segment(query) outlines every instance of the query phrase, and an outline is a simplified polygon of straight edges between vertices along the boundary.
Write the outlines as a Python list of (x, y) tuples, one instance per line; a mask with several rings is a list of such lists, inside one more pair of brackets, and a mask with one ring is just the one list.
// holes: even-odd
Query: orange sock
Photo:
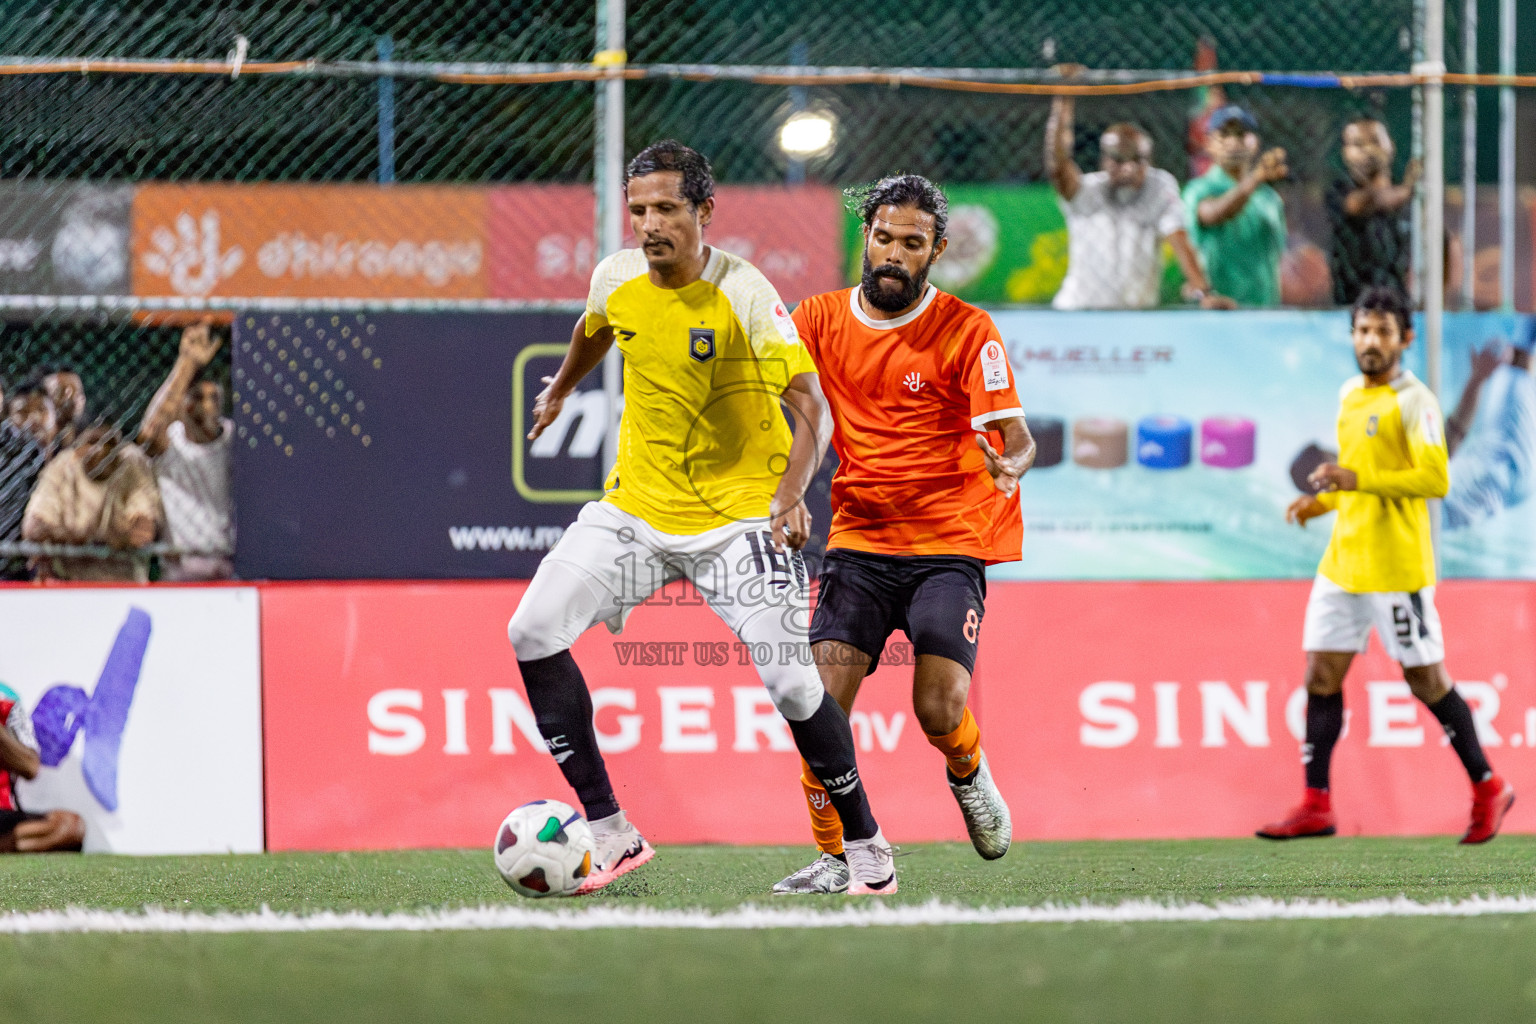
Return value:
[(824, 852), (834, 855), (841, 855), (843, 851), (842, 824), (838, 815), (821, 783), (816, 778), (806, 763), (802, 760), (801, 781), (806, 797), (816, 844)]
[(925, 735), (928, 741), (945, 756), (950, 771), (958, 778), (964, 778), (974, 773), (980, 767), (980, 730), (971, 711), (967, 706), (960, 725), (953, 731), (943, 736)]

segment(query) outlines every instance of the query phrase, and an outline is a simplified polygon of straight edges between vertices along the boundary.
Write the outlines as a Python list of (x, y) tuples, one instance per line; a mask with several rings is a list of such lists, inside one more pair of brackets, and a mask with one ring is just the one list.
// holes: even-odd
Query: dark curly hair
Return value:
[(695, 208), (714, 195), (714, 180), (711, 166), (707, 158), (695, 150), (674, 140), (668, 139), (653, 143), (642, 150), (627, 164), (624, 181), (626, 192), (632, 179), (659, 172), (674, 171), (682, 175), (681, 194)]
[(883, 205), (912, 206), (933, 216), (935, 226), (934, 245), (945, 237), (948, 219), (948, 200), (942, 190), (927, 178), (914, 174), (902, 174), (884, 178), (874, 184), (849, 188), (845, 191), (850, 207), (861, 219), (866, 228), (870, 226), (878, 209)]
[(1411, 328), (1411, 312), (1406, 300), (1398, 290), (1389, 286), (1371, 286), (1362, 291), (1351, 308), (1351, 327), (1361, 312), (1372, 312), (1388, 314), (1394, 317), (1398, 322), (1401, 335), (1406, 335)]

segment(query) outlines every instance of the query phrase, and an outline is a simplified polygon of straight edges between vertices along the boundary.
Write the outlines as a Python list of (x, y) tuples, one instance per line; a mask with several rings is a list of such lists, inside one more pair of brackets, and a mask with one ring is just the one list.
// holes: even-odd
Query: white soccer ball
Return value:
[(569, 805), (559, 801), (537, 800), (518, 806), (500, 824), (493, 847), (495, 865), (506, 883), (521, 895), (532, 898), (572, 895), (592, 870), (593, 834), (587, 820)]

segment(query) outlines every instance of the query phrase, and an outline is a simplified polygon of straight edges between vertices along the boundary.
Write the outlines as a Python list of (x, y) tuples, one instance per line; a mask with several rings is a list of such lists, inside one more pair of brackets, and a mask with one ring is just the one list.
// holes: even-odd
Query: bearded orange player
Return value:
[[(948, 780), (978, 854), (990, 860), (1004, 856), (1012, 839), (1010, 813), (992, 777), (967, 700), (984, 610), (986, 564), (1021, 559), (1022, 525), (1017, 489), (1035, 454), (1000, 334), (988, 314), (928, 284), (929, 268), (946, 250), (947, 199), (934, 184), (914, 174), (886, 178), (857, 196), (866, 240), (861, 286), (807, 298), (794, 313), (795, 326), (817, 365), (834, 420), (833, 444), (840, 460), (832, 485), (833, 517), (810, 636), (824, 687), (848, 711), (894, 630), (906, 632), (917, 656), (913, 682), (914, 715), (930, 743), (944, 755)], [(825, 790), (808, 770), (802, 776), (820, 856), (773, 887), (780, 894), (842, 892), (849, 886), (840, 822)]]

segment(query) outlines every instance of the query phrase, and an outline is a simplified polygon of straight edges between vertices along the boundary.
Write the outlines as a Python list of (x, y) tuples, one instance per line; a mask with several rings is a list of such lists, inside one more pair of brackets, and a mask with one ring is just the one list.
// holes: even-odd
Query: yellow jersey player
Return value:
[[(592, 892), (649, 860), (654, 851), (619, 807), (596, 741), (591, 696), (569, 649), (585, 630), (601, 621), (616, 634), (634, 608), (670, 580), (688, 579), (742, 641), (777, 653), (805, 645), (809, 608), (808, 579), (799, 550), (810, 536), (810, 517), (801, 500), (829, 442), (830, 416), (813, 363), (772, 285), (746, 261), (703, 243), (714, 208), (712, 172), (705, 157), (678, 142), (662, 141), (643, 150), (627, 166), (625, 185), (631, 228), (641, 247), (612, 254), (595, 268), (586, 313), (575, 326), (566, 358), (535, 404), (531, 439), (556, 420), (564, 400), (616, 341), (625, 361), (618, 458), (601, 500), (589, 503), (542, 562), (509, 623), (509, 634), (540, 733), (586, 810), (596, 841), (591, 874), (577, 892)], [(891, 850), (872, 816), (857, 769), (848, 716), (824, 689), (809, 657), (781, 657), (758, 668), (804, 759), (826, 789), (844, 824), (853, 893), (893, 893), (897, 886)], [(797, 420), (792, 437), (780, 401)]]
[(1432, 392), (1401, 366), (1401, 355), (1413, 339), (1407, 305), (1395, 290), (1374, 286), (1361, 293), (1351, 312), (1353, 345), (1360, 374), (1343, 385), (1338, 423), (1339, 462), (1320, 465), (1308, 478), (1321, 493), (1299, 497), (1286, 509), (1287, 520), (1299, 524), (1336, 510), (1337, 517), (1309, 599), (1304, 628), (1307, 699), (1305, 740), (1302, 750), (1306, 786), (1302, 803), (1282, 820), (1258, 829), (1257, 836), (1274, 840), (1333, 835), (1337, 829), (1329, 789), (1329, 764), (1343, 724), (1342, 684), (1354, 654), (1364, 652), (1371, 627), (1398, 663), (1412, 692), (1439, 720), (1473, 785), (1471, 821), (1461, 843), (1483, 843), (1493, 838), (1515, 797), (1513, 788), (1491, 770), (1478, 739), (1471, 712), (1446, 673), (1440, 620), (1434, 602), (1436, 576), (1427, 499), (1443, 497), (1448, 489), (1448, 456), (1439, 406)]

